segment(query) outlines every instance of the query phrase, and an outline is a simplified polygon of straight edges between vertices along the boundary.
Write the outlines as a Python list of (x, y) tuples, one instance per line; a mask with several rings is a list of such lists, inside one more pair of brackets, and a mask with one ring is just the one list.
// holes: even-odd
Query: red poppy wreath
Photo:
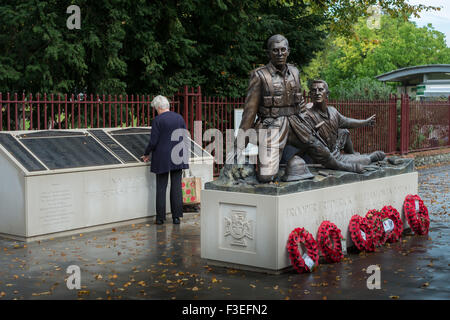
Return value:
[(318, 229), (318, 233), (317, 238), (319, 247), (323, 254), (327, 262), (332, 263), (338, 262), (344, 257), (342, 251), (341, 239), (343, 238), (341, 231), (335, 224), (328, 221), (323, 221)]
[(424, 235), (428, 234), (430, 221), (427, 207), (424, 204), (421, 198), (417, 195), (407, 195), (405, 199), (403, 207), (405, 212), (408, 223), (414, 232), (420, 235)]
[(390, 206), (384, 206), (381, 211), (381, 215), (383, 220), (384, 236), (384, 242), (394, 243), (398, 241), (401, 237), (403, 229), (403, 222), (398, 211), (394, 207)]
[[(319, 251), (317, 243), (312, 235), (307, 231), (303, 228), (296, 228), (290, 233), (287, 245), (287, 249), (289, 254), (290, 261), (294, 268), (298, 273), (302, 273), (309, 272), (313, 271), (318, 264), (319, 256)], [(299, 248), (300, 242), (304, 244), (307, 250), (307, 251), (302, 257)]]
[(358, 215), (354, 215), (351, 219), (349, 225), (349, 230), (351, 238), (356, 247), (361, 251), (374, 251), (375, 247), (373, 242), (373, 238), (372, 229), (369, 223), (365, 217), (364, 218)]
[(383, 245), (385, 241), (384, 240), (384, 233), (383, 222), (381, 213), (376, 210), (372, 209), (373, 210), (369, 210), (366, 214), (366, 218), (372, 230), (372, 236), (373, 244), (375, 247)]

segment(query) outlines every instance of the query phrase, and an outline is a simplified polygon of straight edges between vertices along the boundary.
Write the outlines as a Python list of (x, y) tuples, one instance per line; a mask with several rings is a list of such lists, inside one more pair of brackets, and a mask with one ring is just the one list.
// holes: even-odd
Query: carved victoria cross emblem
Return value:
[(245, 211), (232, 210), (231, 217), (225, 217), (225, 231), (224, 236), (232, 235), (233, 240), (230, 245), (242, 246), (246, 247), (247, 245), (244, 238), (253, 239), (253, 220), (248, 220)]

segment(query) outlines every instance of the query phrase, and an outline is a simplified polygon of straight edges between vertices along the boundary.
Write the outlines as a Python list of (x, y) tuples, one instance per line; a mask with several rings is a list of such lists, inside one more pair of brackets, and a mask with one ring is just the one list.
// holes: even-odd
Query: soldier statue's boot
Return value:
[(295, 181), (312, 178), (314, 177), (309, 170), (306, 163), (305, 162), (300, 156), (295, 155), (288, 161), (285, 173), (281, 179), (281, 180), (286, 182)]
[(382, 151), (376, 151), (370, 154), (371, 163), (372, 162), (382, 161), (386, 156), (384, 152)]
[(362, 165), (358, 163), (348, 163), (335, 160), (337, 159), (332, 158), (322, 165), (326, 168), (343, 171), (358, 173), (363, 173), (364, 169)]

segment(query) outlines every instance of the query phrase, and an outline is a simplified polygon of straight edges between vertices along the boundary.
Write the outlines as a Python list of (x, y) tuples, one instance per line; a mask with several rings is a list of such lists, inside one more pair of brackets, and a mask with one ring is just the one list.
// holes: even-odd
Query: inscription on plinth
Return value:
[(73, 193), (67, 185), (61, 185), (55, 184), (50, 186), (50, 190), (39, 193), (39, 219), (44, 227), (69, 227), (73, 220), (75, 214)]
[(146, 189), (148, 183), (146, 177), (112, 177), (106, 181), (109, 183), (102, 183), (98, 180), (94, 180), (86, 185), (86, 190), (85, 194), (90, 198), (111, 198), (114, 200), (119, 196), (123, 196), (131, 194), (135, 194), (141, 192)]
[[(281, 238), (280, 249), (283, 242), (287, 241), (288, 235), (294, 228), (302, 227), (311, 233), (316, 237), (318, 228), (323, 221), (327, 220), (337, 225), (346, 241), (347, 246), (353, 245), (348, 233), (348, 223), (353, 215), (365, 216), (368, 211), (372, 209), (380, 210), (385, 206), (391, 205), (398, 210), (405, 223), (405, 219), (402, 209), (403, 202), (407, 194), (417, 194), (417, 172), (407, 174), (383, 178), (379, 180), (374, 180), (348, 184), (331, 187), (326, 189), (309, 191), (295, 195), (291, 195), (281, 196), (280, 206), (281, 221), (283, 221), (282, 230), (283, 237)], [(286, 253), (284, 253), (284, 258), (286, 265), (288, 262), (288, 258)]]

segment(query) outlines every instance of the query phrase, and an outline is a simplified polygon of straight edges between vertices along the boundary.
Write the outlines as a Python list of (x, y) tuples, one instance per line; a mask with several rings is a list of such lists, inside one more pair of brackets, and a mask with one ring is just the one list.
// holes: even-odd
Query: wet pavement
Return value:
[[(450, 246), (448, 209), (450, 205), (449, 186), (450, 165), (419, 170), (419, 193), (429, 210), (431, 222), (428, 236), (405, 235), (400, 242), (383, 246), (373, 253), (353, 253), (337, 264), (321, 264), (316, 272), (307, 274), (298, 274), (293, 271), (277, 275), (270, 275), (211, 266), (207, 265), (206, 260), (200, 258), (200, 218), (198, 214), (191, 214), (179, 226), (169, 223), (160, 226), (145, 223), (27, 244), (0, 238), (0, 300), (17, 299), (188, 299), (278, 300), (291, 299), (450, 299)], [(66, 269), (72, 265), (79, 266), (81, 273), (81, 289), (69, 290), (66, 285), (67, 274)], [(378, 265), (381, 269), (381, 288), (372, 290), (367, 289), (367, 280), (370, 275), (365, 270), (371, 265)]]

